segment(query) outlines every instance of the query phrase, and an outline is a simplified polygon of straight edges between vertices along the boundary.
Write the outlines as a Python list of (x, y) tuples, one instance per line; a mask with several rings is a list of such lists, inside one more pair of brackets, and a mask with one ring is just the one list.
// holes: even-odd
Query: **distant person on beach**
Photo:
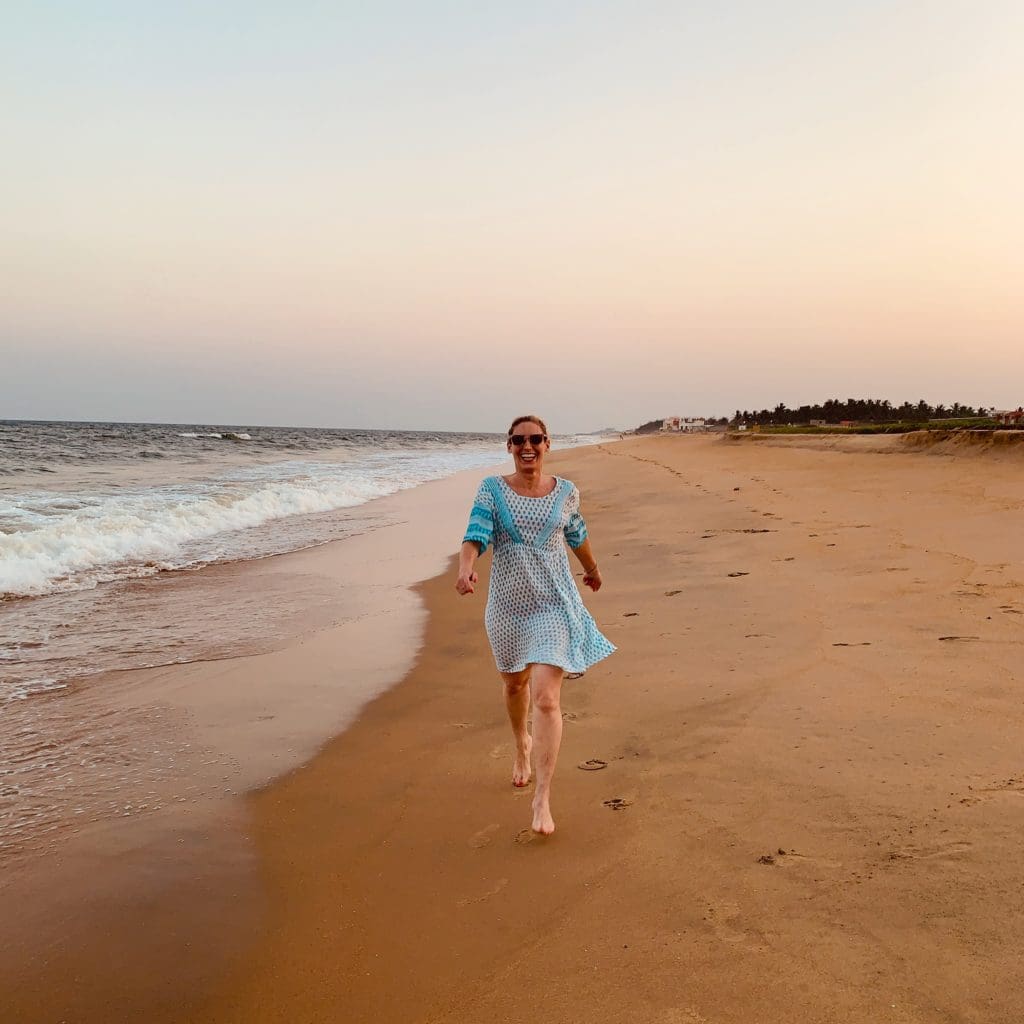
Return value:
[[(547, 428), (540, 416), (517, 416), (508, 431), (507, 448), (514, 458), (515, 473), (485, 478), (477, 492), (461, 551), (456, 589), (460, 595), (473, 594), (479, 578), (474, 568), (477, 558), (494, 545), (485, 623), (495, 660), (504, 683), (505, 701), (515, 741), (512, 784), (525, 788), (531, 780), (531, 751), (538, 769), (531, 828), (548, 836), (555, 828), (550, 808), (550, 791), (562, 735), (560, 692), (564, 674), (578, 675), (616, 649), (601, 633), (583, 604), (571, 572), (563, 537), (584, 569), (583, 583), (596, 592), (603, 582), (580, 511), (579, 491), (571, 481), (543, 474), (543, 462), (550, 445)], [(532, 696), (533, 734), (527, 729)]]

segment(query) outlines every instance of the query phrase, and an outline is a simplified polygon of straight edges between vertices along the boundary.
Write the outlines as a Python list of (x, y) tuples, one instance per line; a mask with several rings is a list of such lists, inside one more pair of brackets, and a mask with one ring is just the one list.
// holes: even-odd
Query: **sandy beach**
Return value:
[[(566, 728), (553, 797), (556, 835), (536, 838), (528, 831), (530, 794), (510, 786), (511, 749), (498, 682), (482, 626), (484, 594), (458, 599), (450, 566), (418, 588), (427, 614), (422, 645), (402, 683), (375, 698), (349, 728), (285, 777), (230, 805), (230, 842), (220, 824), (199, 827), (219, 853), (206, 862), (201, 842), (184, 843), (188, 856), (150, 863), (165, 881), (158, 900), (140, 884), (105, 918), (75, 923), (75, 939), (1, 973), (5, 1021), (374, 1022), (651, 1022), (655, 1024), (939, 1024), (1017, 1024), (1024, 1019), (1022, 648), (1024, 641), (1024, 445), (912, 445), (899, 438), (742, 439), (658, 435), (552, 454), (548, 468), (577, 482), (606, 587), (585, 602), (619, 652), (562, 691)], [(346, 658), (352, 630), (250, 660), (247, 675), (278, 679)], [(164, 669), (163, 685), (187, 677), (194, 694), (225, 666)], [(118, 862), (93, 863), (100, 888), (118, 889)], [(451, 534), (453, 554), (464, 524), (434, 517), (430, 528)], [(367, 631), (382, 652), (397, 659), (393, 639)], [(214, 947), (202, 970), (194, 951)]]

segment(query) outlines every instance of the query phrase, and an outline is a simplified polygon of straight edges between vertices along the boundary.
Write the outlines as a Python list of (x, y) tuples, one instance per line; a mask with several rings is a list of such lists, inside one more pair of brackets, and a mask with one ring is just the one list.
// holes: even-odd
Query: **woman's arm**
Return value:
[(475, 585), (478, 581), (478, 575), (474, 570), (475, 563), (480, 553), (480, 546), (478, 542), (470, 541), (464, 541), (461, 547), (457, 580), (455, 586), (460, 595), (473, 594), (475, 590)]
[(597, 561), (592, 551), (589, 537), (578, 546), (571, 549), (584, 570), (583, 583), (595, 592), (599, 590), (603, 583)]
[(458, 575), (455, 586), (460, 595), (473, 594), (479, 578), (474, 568), (477, 559), (485, 552), (492, 542), (494, 533), (494, 509), (493, 498), (487, 479), (480, 484), (470, 513), (469, 522), (460, 551)]

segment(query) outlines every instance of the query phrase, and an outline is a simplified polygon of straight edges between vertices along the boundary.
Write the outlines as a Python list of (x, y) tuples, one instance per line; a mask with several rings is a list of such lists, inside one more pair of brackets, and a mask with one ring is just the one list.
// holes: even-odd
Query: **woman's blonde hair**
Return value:
[(542, 432), (547, 436), (548, 430), (544, 421), (539, 416), (530, 414), (531, 415), (522, 415), (515, 418), (508, 430), (508, 435), (510, 438), (516, 427), (520, 424), (526, 422), (535, 422), (542, 428)]

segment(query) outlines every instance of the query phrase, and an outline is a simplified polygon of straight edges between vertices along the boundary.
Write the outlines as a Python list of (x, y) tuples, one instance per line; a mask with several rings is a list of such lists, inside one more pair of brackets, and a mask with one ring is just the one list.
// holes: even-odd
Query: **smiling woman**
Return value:
[[(555, 827), (550, 808), (550, 789), (561, 740), (560, 688), (566, 672), (579, 673), (614, 652), (614, 646), (601, 634), (582, 601), (572, 576), (565, 548), (566, 542), (584, 568), (584, 584), (597, 592), (603, 583), (580, 510), (579, 492), (571, 481), (543, 474), (543, 463), (550, 444), (546, 425), (538, 415), (517, 416), (508, 431), (507, 448), (514, 458), (515, 473), (485, 478), (477, 493), (462, 546), (456, 588), (460, 595), (474, 594), (478, 576), (474, 569), (477, 558), (494, 545), (485, 623), (497, 667), (503, 679), (506, 705), (516, 745), (512, 782), (518, 788), (530, 784), (532, 752), (536, 756), (537, 774), (532, 827), (538, 833), (551, 834)], [(534, 709), (532, 738), (527, 725), (532, 699)]]

